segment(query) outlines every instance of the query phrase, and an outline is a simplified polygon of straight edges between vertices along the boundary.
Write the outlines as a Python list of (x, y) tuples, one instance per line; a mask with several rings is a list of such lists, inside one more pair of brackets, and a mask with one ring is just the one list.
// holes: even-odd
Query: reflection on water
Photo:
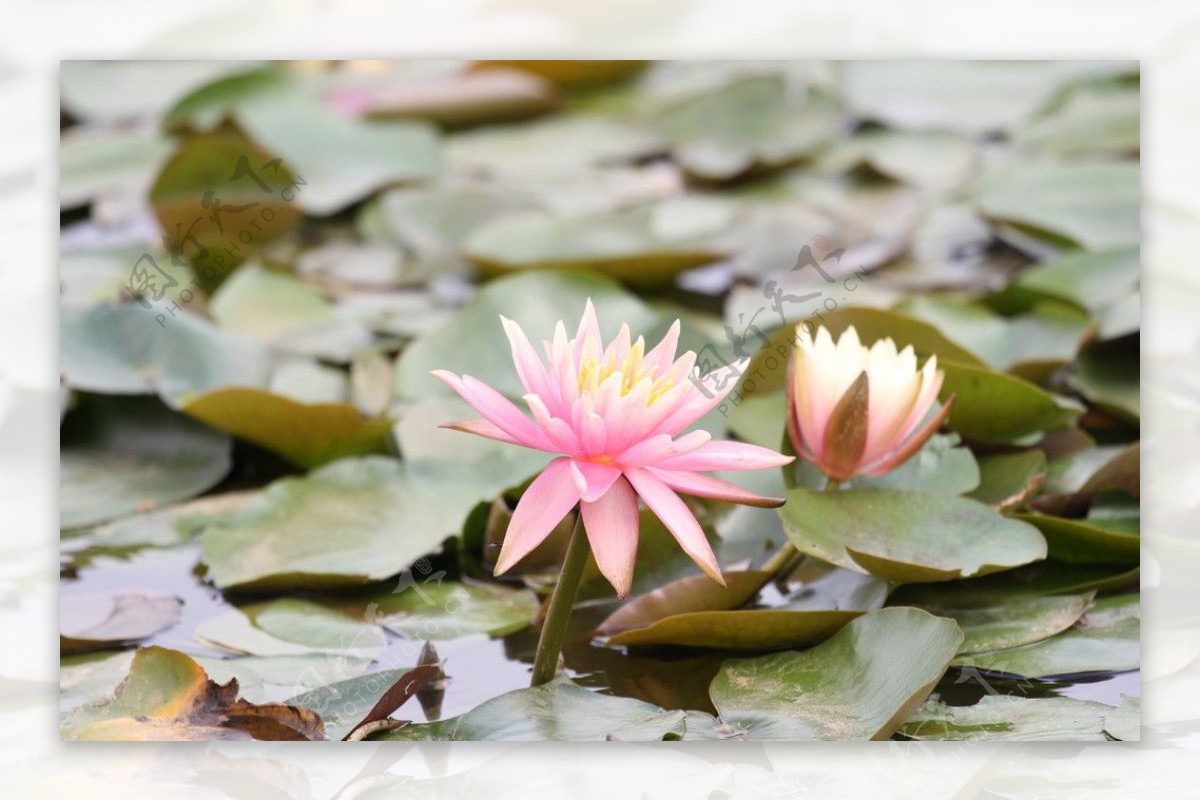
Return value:
[[(611, 602), (581, 604), (573, 614), (563, 653), (568, 674), (582, 685), (610, 694), (636, 698), (667, 708), (704, 710), (714, 714), (707, 688), (728, 653), (674, 648), (637, 649), (629, 653), (593, 644), (591, 632), (614, 608)], [(63, 543), (68, 552), (61, 587), (62, 595), (146, 589), (174, 595), (184, 601), (179, 623), (145, 641), (200, 657), (237, 659), (227, 652), (206, 645), (194, 637), (197, 624), (234, 606), (222, 594), (203, 581), (198, 568), (199, 548), (196, 544), (167, 549), (146, 549), (124, 554), (86, 549), (86, 539), (76, 538)], [(528, 685), (538, 632), (531, 627), (499, 639), (480, 635), (435, 643), (448, 677), (440, 716), (455, 717), (498, 695)], [(956, 705), (971, 705), (987, 694), (998, 693), (1037, 697), (1064, 696), (1118, 705), (1122, 695), (1140, 696), (1140, 673), (1101, 674), (1042, 681), (988, 676), (952, 668), (935, 689), (945, 702)], [(370, 672), (410, 667), (418, 663), (424, 643), (388, 633), (388, 644), (370, 668)], [(267, 684), (257, 700), (279, 702), (309, 688)]]

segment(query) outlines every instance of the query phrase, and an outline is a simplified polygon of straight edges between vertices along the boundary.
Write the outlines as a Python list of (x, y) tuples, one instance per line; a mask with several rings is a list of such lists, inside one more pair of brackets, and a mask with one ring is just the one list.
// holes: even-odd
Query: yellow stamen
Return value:
[(644, 380), (649, 380), (651, 384), (647, 402), (652, 403), (670, 389), (675, 383), (674, 371), (663, 375), (656, 375), (657, 370), (647, 369), (644, 361), (645, 349), (644, 342), (640, 337), (619, 363), (614, 353), (602, 364), (590, 355), (584, 356), (578, 372), (578, 388), (580, 392), (595, 392), (608, 379), (615, 374), (620, 376), (619, 393), (622, 397), (629, 394)]

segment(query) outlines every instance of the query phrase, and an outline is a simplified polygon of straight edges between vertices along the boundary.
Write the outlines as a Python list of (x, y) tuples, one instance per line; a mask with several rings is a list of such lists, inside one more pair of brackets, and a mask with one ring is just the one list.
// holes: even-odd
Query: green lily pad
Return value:
[(417, 340), (405, 350), (397, 362), (396, 389), (398, 396), (411, 398), (451, 392), (442, 383), (428, 374), (433, 369), (444, 369), (471, 375), (512, 397), (526, 393), (513, 369), (511, 351), (499, 319), (502, 315), (519, 323), (532, 343), (553, 337), (554, 325), (561, 319), (567, 321), (572, 335), (589, 297), (594, 302), (604, 338), (614, 337), (622, 322), (628, 323), (635, 334), (647, 331), (655, 325), (657, 317), (644, 303), (609, 280), (593, 276), (552, 273), (528, 273), (490, 282), (458, 313), (443, 326)]
[(968, 493), (968, 497), (986, 504), (998, 510), (1006, 510), (1018, 507), (1034, 496), (1041, 487), (1046, 477), (1046, 458), (1043, 450), (1031, 449), (1014, 453), (989, 456), (980, 459), (978, 465), (980, 476), (979, 486)]
[(172, 142), (155, 133), (137, 130), (117, 129), (76, 129), (67, 129), (62, 134), (60, 148), (59, 202), (64, 209), (75, 207), (107, 198), (127, 198), (142, 197), (149, 188), (161, 165), (173, 150)]
[(311, 468), (348, 456), (383, 452), (392, 423), (388, 417), (366, 417), (350, 403), (301, 403), (278, 394), (254, 388), (226, 388), (209, 392), (193, 399), (183, 406), (182, 412), (211, 426), (279, 454), (299, 466)]
[(800, 551), (848, 569), (867, 572), (894, 582), (943, 581), (991, 573), (1046, 558), (1046, 542), (1034, 527), (1001, 516), (988, 507), (971, 500), (941, 493), (876, 489), (853, 489), (834, 492), (820, 492), (798, 488), (786, 492), (787, 504), (779, 511), (789, 538)]
[(835, 101), (824, 94), (812, 90), (797, 92), (778, 75), (752, 75), (723, 85), (710, 92), (686, 99), (657, 116), (655, 123), (671, 143), (673, 157), (689, 172), (705, 180), (720, 181), (729, 180), (754, 172), (779, 169), (811, 154), (837, 137), (845, 124), (844, 113)]
[(997, 598), (995, 603), (953, 608), (930, 605), (922, 605), (927, 611), (956, 621), (965, 634), (965, 639), (960, 648), (960, 654), (970, 654), (1020, 646), (1046, 639), (1071, 627), (1091, 605), (1095, 595), (1094, 590), (1082, 593), (1012, 598)]
[(125, 591), (113, 594), (65, 595), (60, 602), (60, 653), (65, 655), (105, 649), (147, 638), (175, 624), (179, 619), (182, 602), (175, 597), (151, 592)]
[(393, 730), (375, 739), (394, 740), (412, 740), (605, 741), (654, 741), (679, 738), (684, 734), (684, 711), (667, 711), (638, 700), (603, 695), (585, 689), (562, 677), (544, 685), (510, 692), (482, 704), (464, 715), (437, 723), (412, 725)]
[(292, 231), (300, 222), (303, 214), (293, 201), (299, 196), (296, 185), (305, 179), (296, 175), (294, 168), (236, 132), (226, 130), (188, 137), (162, 167), (148, 195), (171, 252), (190, 265), (200, 287), (209, 292), (258, 249)]
[(1102, 84), (1074, 87), (1065, 97), (1022, 127), (1014, 141), (1027, 148), (1073, 158), (1128, 156), (1140, 151), (1141, 96), (1137, 84)]
[(88, 534), (91, 544), (96, 547), (118, 549), (149, 547), (172, 547), (186, 543), (205, 527), (235, 512), (256, 495), (257, 491), (242, 491), (207, 496), (153, 511), (141, 513), (110, 521), (94, 528)]
[(747, 739), (772, 740), (885, 740), (912, 715), (944, 673), (964, 637), (954, 622), (911, 608), (892, 608), (871, 612), (852, 621), (829, 640), (804, 652), (785, 652), (752, 659), (732, 659), (725, 662), (709, 690), (722, 722), (745, 729)]
[(398, 589), (372, 595), (370, 601), (376, 605), (376, 622), (388, 630), (407, 638), (417, 640), (446, 640), (481, 634), (498, 637), (526, 628), (538, 614), (541, 602), (532, 591), (514, 589), (494, 584), (444, 582), (412, 584), (411, 591), (402, 592)]
[(899, 306), (899, 310), (937, 326), (943, 332), (987, 360), (997, 370), (1012, 370), (1032, 363), (1042, 365), (1043, 372), (1074, 359), (1088, 330), (1089, 322), (1087, 315), (1073, 306), (1047, 301), (1036, 304), (1028, 313), (1007, 317), (1000, 316), (981, 304), (958, 303), (918, 296)]
[(941, 741), (967, 740), (972, 741), (1105, 741), (1104, 730), (1105, 721), (1112, 708), (1104, 704), (1070, 698), (1027, 698), (1011, 696), (986, 695), (972, 706), (950, 706), (935, 698), (928, 701), (898, 732), (914, 740)]
[(1037, 433), (1067, 427), (1080, 415), (1078, 410), (1062, 404), (1049, 394), (1033, 384), (1014, 376), (960, 364), (938, 362), (946, 375), (939, 396), (944, 401), (954, 394), (955, 400), (947, 422), (948, 427), (968, 438), (988, 442), (1013, 442)]
[(1043, 534), (1048, 544), (1050, 556), (1061, 561), (1077, 564), (1118, 565), (1136, 565), (1140, 559), (1141, 539), (1138, 533), (1123, 531), (1097, 525), (1095, 521), (1072, 519), (1034, 513), (1016, 515), (1016, 518), (1037, 527)]
[(979, 167), (980, 153), (976, 144), (969, 139), (950, 132), (914, 132), (875, 130), (859, 134), (836, 147), (820, 161), (821, 168), (847, 170), (855, 166), (864, 166), (881, 175), (900, 182), (935, 191), (948, 191), (963, 185)]
[(992, 175), (983, 181), (976, 197), (977, 206), (985, 216), (994, 221), (1014, 224), (1037, 233), (1060, 238), (1088, 250), (1105, 250), (1134, 246), (1140, 241), (1140, 182), (1137, 162), (1085, 164), (1036, 164), (1010, 168)]
[(293, 330), (329, 321), (332, 316), (332, 306), (316, 289), (292, 276), (253, 264), (246, 264), (225, 282), (209, 301), (209, 310), (213, 319), (223, 328), (247, 335), (268, 344), (273, 343)]
[(476, 462), (403, 462), (383, 457), (346, 458), (323, 467), (302, 478), (286, 478), (276, 482), (230, 519), (207, 529), (203, 536), (203, 561), (218, 588), (275, 589), (356, 585), (397, 575), (423, 555), (439, 550), (443, 539), (460, 531), (467, 515), (476, 504), (495, 495), (527, 476), (519, 462), (500, 453)]
[(469, 236), (464, 244), (464, 254), (487, 274), (503, 274), (527, 270), (593, 271), (636, 286), (667, 286), (679, 272), (721, 260), (728, 252), (716, 239), (729, 231), (733, 218), (733, 208), (717, 201), (678, 198), (655, 205), (576, 218), (564, 218), (541, 212), (524, 212), (505, 216), (483, 225)]
[(852, 110), (862, 116), (902, 130), (949, 130), (972, 134), (1012, 130), (1027, 119), (1058, 91), (1072, 81), (1137, 73), (1133, 62), (933, 60), (877, 60), (846, 61), (838, 63), (840, 85)]
[(1136, 670), (1140, 663), (1140, 629), (1139, 596), (1135, 593), (1101, 598), (1074, 626), (1062, 633), (1030, 645), (959, 657), (953, 664), (987, 672), (1033, 678), (1046, 678), (1087, 673), (1103, 673)]
[(632, 629), (641, 629), (677, 615), (736, 609), (752, 600), (771, 578), (771, 574), (761, 571), (727, 571), (724, 575), (727, 586), (721, 587), (706, 576), (691, 576), (671, 582), (628, 601), (610, 615), (596, 628), (595, 633), (602, 637), (610, 637)]
[(1139, 283), (1140, 269), (1139, 248), (1124, 248), (1114, 250), (1094, 252), (1072, 252), (1052, 261), (1036, 265), (1021, 273), (1014, 285), (1018, 288), (1069, 301), (1095, 314), (1116, 304), (1133, 291)]
[(764, 652), (796, 647), (826, 640), (864, 612), (844, 610), (755, 609), (688, 613), (676, 614), (642, 628), (627, 630), (609, 637), (606, 644), (624, 646), (680, 646), (737, 651)]
[(237, 682), (219, 685), (209, 679), (200, 665), (183, 653), (159, 647), (139, 648), (130, 666), (128, 675), (117, 688), (113, 697), (78, 707), (64, 719), (60, 733), (63, 740), (324, 740), (324, 727), (319, 717), (310, 710), (283, 704), (255, 705), (239, 698)]
[(959, 495), (975, 489), (980, 485), (980, 467), (970, 449), (959, 444), (961, 439), (955, 434), (945, 435), (935, 435), (915, 454), (895, 469), (881, 476), (859, 476), (853, 479), (853, 486), (867, 488), (924, 490)]
[(1090, 403), (1121, 420), (1136, 423), (1140, 418), (1141, 367), (1138, 338), (1132, 344), (1106, 348), (1103, 342), (1084, 349), (1067, 379), (1067, 383)]
[(424, 180), (434, 177), (438, 169), (437, 133), (431, 126), (416, 122), (370, 122), (355, 120), (345, 116), (293, 81), (285, 87), (255, 97), (253, 102), (239, 103), (234, 112), (239, 126), (257, 142), (279, 157), (304, 182), (293, 195), (296, 206), (311, 215), (326, 216), (336, 212), (387, 185)]
[(241, 697), (256, 704), (279, 698), (282, 693), (293, 694), (300, 691), (315, 689), (360, 676), (373, 664), (371, 658), (349, 655), (343, 652), (271, 656), (240, 656), (227, 658), (195, 657), (195, 661), (200, 664), (211, 679), (219, 683), (226, 683), (231, 679), (237, 680)]
[[(245, 71), (255, 66), (257, 62), (241, 60), (179, 60), (169, 59), (152, 65), (140, 60), (64, 60), (61, 67), (60, 84), (63, 105), (73, 116), (90, 121), (120, 122), (163, 112), (180, 97), (227, 74)], [(151, 80), (147, 79), (148, 68), (151, 72)]]
[(85, 703), (97, 701), (112, 696), (118, 686), (128, 673), (136, 651), (132, 649), (117, 651), (103, 651), (72, 655), (61, 654), (59, 675), (60, 712), (65, 713)]
[(110, 394), (138, 394), (159, 393), (169, 404), (178, 405), (185, 397), (226, 386), (265, 386), (270, 366), (266, 349), (252, 339), (224, 331), (192, 314), (182, 313), (157, 320), (158, 311), (131, 303), (83, 309), (62, 308), (60, 326), (61, 368), (67, 385), (75, 389)]
[(1140, 698), (1132, 696), (1123, 695), (1119, 706), (1114, 710), (1107, 711), (1104, 721), (1104, 729), (1107, 734), (1120, 741), (1141, 741), (1141, 715)]
[(296, 598), (283, 598), (232, 609), (202, 621), (194, 630), (198, 639), (226, 650), (257, 656), (293, 656), (314, 653), (335, 653), (370, 658), (377, 656), (387, 646), (387, 638), (377, 624), (364, 619), (359, 619), (312, 601)]
[(143, 512), (193, 497), (215, 486), (232, 468), (230, 439), (163, 406), (157, 398), (127, 398), (93, 397), (68, 414), (63, 426), (60, 456), (60, 528), (67, 529), (93, 525), (136, 512)]
[(996, 574), (960, 581), (904, 585), (895, 589), (888, 598), (889, 603), (934, 608), (974, 608), (1060, 594), (1080, 594), (1092, 591), (1102, 592), (1128, 590), (1138, 584), (1139, 568), (1123, 569), (1104, 566), (1074, 565), (1051, 560), (1037, 563)]

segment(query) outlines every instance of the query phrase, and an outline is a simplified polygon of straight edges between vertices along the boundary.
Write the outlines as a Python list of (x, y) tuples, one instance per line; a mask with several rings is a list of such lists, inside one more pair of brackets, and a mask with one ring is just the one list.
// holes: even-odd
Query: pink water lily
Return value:
[(696, 517), (677, 493), (758, 506), (779, 506), (783, 499), (763, 497), (704, 471), (777, 468), (793, 460), (772, 450), (744, 443), (716, 440), (701, 429), (682, 433), (722, 401), (733, 388), (742, 365), (730, 365), (702, 376), (693, 375), (696, 353), (676, 354), (681, 326), (676, 320), (661, 343), (647, 353), (642, 337), (633, 342), (628, 325), (605, 347), (594, 308), (589, 299), (575, 337), (570, 340), (560, 320), (551, 341), (545, 342), (545, 363), (516, 322), (502, 317), (529, 415), (496, 390), (473, 377), (440, 370), (433, 373), (460, 394), (484, 418), (447, 424), (452, 428), (505, 442), (558, 454), (526, 490), (512, 516), (494, 572), (499, 576), (534, 549), (577, 504), (580, 509), (589, 544), (600, 570), (622, 598), (630, 590), (639, 532), (638, 497), (656, 514), (686, 552), (714, 581), (724, 584), (719, 565)]

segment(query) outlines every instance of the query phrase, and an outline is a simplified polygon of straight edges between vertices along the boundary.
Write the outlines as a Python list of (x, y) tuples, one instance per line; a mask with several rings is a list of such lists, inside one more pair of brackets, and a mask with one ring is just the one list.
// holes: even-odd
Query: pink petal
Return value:
[(606, 493), (613, 484), (621, 475), (621, 470), (613, 465), (581, 460), (572, 460), (571, 465), (572, 476), (576, 484), (581, 500), (588, 502), (594, 502)]
[(532, 394), (523, 396), (526, 403), (534, 417), (537, 426), (541, 431), (551, 450), (576, 455), (581, 455), (581, 444), (575, 432), (567, 422), (551, 414), (539, 396)]
[(551, 381), (545, 367), (520, 326), (510, 319), (501, 316), (501, 322), (510, 343), (514, 364), (520, 379), (527, 392), (540, 395), (550, 408), (558, 408), (561, 404), (561, 391), (557, 382)]
[(688, 556), (713, 580), (725, 586), (719, 565), (699, 523), (683, 501), (665, 484), (646, 469), (625, 470), (626, 477), (640, 497), (670, 531)]
[(684, 494), (703, 497), (752, 506), (775, 508), (783, 505), (784, 499), (759, 495), (730, 482), (714, 477), (692, 472), (664, 470), (653, 467), (644, 468), (673, 489)]
[(674, 364), (681, 330), (681, 322), (677, 319), (671, 326), (661, 342), (645, 355), (643, 362), (648, 369), (655, 370), (659, 373), (664, 373)]
[(504, 432), (492, 423), (483, 419), (475, 419), (445, 423), (439, 427), (473, 434), (512, 444), (523, 444)]
[(632, 583), (639, 532), (639, 516), (637, 498), (628, 482), (620, 477), (599, 500), (592, 502), (584, 501), (580, 506), (588, 539), (599, 570), (612, 585), (621, 599), (627, 595)]
[(692, 376), (680, 379), (693, 383), (693, 389), (661, 424), (657, 430), (663, 433), (676, 433), (685, 429), (716, 407), (735, 389), (748, 361), (744, 360), (736, 364), (727, 366), (711, 372), (699, 378)]
[(651, 466), (669, 470), (702, 471), (771, 469), (781, 467), (794, 461), (794, 457), (783, 455), (773, 450), (750, 444), (727, 440), (713, 440), (690, 452), (677, 456), (668, 457)]
[(573, 344), (573, 349), (575, 364), (580, 366), (584, 356), (589, 356), (598, 361), (600, 361), (602, 341), (598, 320), (592, 300), (589, 298), (586, 303), (584, 311)]
[(496, 576), (508, 571), (518, 561), (539, 545), (573, 508), (579, 500), (579, 492), (571, 474), (569, 458), (559, 458), (552, 461), (531, 484), (518, 503), (508, 526), (494, 572)]
[(711, 440), (711, 435), (704, 431), (697, 430), (688, 433), (676, 439), (666, 434), (655, 435), (639, 442), (616, 457), (615, 461), (623, 467), (638, 467), (649, 464), (657, 464), (670, 457), (682, 455), (701, 447)]
[(883, 475), (902, 464), (914, 455), (937, 430), (946, 419), (953, 404), (955, 396), (951, 395), (936, 414), (918, 431), (909, 436), (898, 449), (889, 455), (879, 464), (868, 467), (864, 472), (868, 475)]
[(486, 419), (520, 444), (542, 450), (555, 450), (549, 446), (547, 439), (534, 423), (522, 414), (514, 404), (499, 392), (482, 382), (469, 376), (458, 376), (446, 370), (436, 370), (431, 373), (447, 384), (454, 390)]

